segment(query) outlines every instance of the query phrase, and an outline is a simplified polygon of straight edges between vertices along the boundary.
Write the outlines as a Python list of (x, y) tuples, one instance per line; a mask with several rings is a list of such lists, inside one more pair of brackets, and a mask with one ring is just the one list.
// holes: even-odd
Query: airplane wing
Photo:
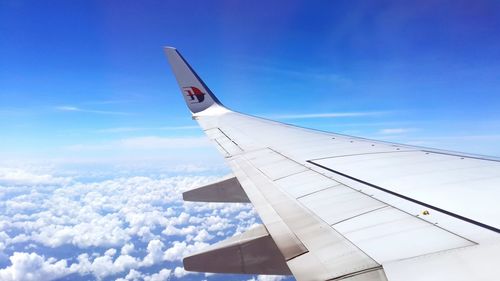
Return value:
[(262, 226), (214, 245), (201, 252), (185, 258), (184, 265), (187, 270), (225, 273), (276, 274), (293, 274), (297, 280), (397, 281), (500, 280), (500, 163), (498, 159), (384, 142), (308, 129), (243, 114), (225, 108), (176, 49), (166, 46), (165, 51), (188, 107), (193, 117), (225, 158), (234, 175), (222, 181), (184, 193), (185, 200), (220, 202), (251, 202), (262, 220)]

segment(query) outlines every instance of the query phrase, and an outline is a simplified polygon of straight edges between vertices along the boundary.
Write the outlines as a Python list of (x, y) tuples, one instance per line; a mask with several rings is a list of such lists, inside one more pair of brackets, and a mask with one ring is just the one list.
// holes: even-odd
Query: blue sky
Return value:
[[(129, 157), (129, 151), (95, 151), (97, 146), (135, 137), (202, 137), (190, 119), (161, 49), (165, 45), (176, 46), (226, 105), (240, 111), (267, 116), (319, 113), (367, 112), (372, 114), (339, 118), (296, 118), (282, 121), (350, 134), (500, 156), (499, 141), (500, 70), (500, 4), (496, 1), (356, 1), (273, 1), (140, 1), (8, 1), (0, 3), (0, 26), (4, 40), (0, 40), (0, 127), (2, 134), (0, 153), (7, 159), (86, 159), (90, 161)], [(102, 156), (91, 157), (88, 149), (85, 153), (74, 148), (84, 146)], [(215, 157), (212, 148), (203, 148), (205, 157)], [(470, 144), (470, 139), (478, 141), (481, 145)]]
[[(225, 225), (224, 232), (210, 232), (200, 242), (213, 243), (258, 221), (247, 207), (212, 206), (207, 210), (184, 205), (176, 193), (162, 194), (173, 199), (159, 202), (135, 193), (137, 182), (144, 182), (150, 192), (162, 192), (163, 184), (172, 184), (177, 192), (228, 173), (221, 157), (191, 119), (163, 53), (162, 46), (176, 46), (224, 104), (239, 111), (324, 130), (378, 139), (496, 156), (500, 153), (500, 2), (459, 0), (411, 1), (366, 0), (360, 1), (150, 1), (113, 0), (105, 1), (62, 0), (40, 1), (4, 0), (0, 2), (0, 161), (0, 214), (22, 213), (34, 219), (49, 213), (53, 222), (30, 232), (8, 226), (30, 223), (21, 218), (0, 217), (0, 266), (7, 266), (17, 250), (26, 254), (13, 260), (26, 259), (50, 269), (49, 255), (68, 260), (68, 266), (59, 277), (70, 278), (106, 275), (104, 281), (122, 277), (146, 263), (146, 256), (156, 250), (167, 252), (176, 247), (174, 241), (191, 243), (198, 232), (206, 228), (200, 218), (213, 217)], [(69, 223), (63, 211), (51, 206), (60, 204), (90, 210), (97, 220), (118, 222), (124, 236), (112, 243), (82, 242), (78, 234), (88, 217), (79, 215)], [(117, 251), (129, 242), (135, 245), (135, 264), (117, 272), (103, 272), (96, 259), (106, 265), (113, 251), (103, 254), (112, 247)], [(83, 198), (95, 196), (103, 202), (116, 199), (107, 190), (118, 185), (119, 207), (106, 210)], [(145, 280), (162, 267), (174, 270), (181, 261), (159, 259), (140, 277)], [(89, 270), (69, 268), (79, 254), (89, 254), (92, 265)], [(146, 232), (131, 227), (130, 216), (145, 214), (148, 219), (139, 220)], [(133, 197), (142, 198), (143, 208), (130, 215), (130, 204), (136, 204)], [(184, 211), (198, 223), (175, 221)], [(152, 210), (160, 212), (165, 220), (151, 222)], [(178, 278), (205, 279), (204, 275), (185, 275), (179, 270)], [(67, 201), (58, 196), (67, 192), (71, 195)], [(57, 241), (48, 240), (42, 234), (53, 235)]]

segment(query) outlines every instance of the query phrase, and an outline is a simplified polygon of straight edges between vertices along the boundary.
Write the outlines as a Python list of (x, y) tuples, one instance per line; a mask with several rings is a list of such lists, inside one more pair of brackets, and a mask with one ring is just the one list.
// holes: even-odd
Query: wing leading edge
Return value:
[[(185, 268), (197, 271), (274, 274), (286, 274), (290, 272), (299, 280), (387, 280), (391, 281), (444, 280), (496, 280), (500, 270), (492, 261), (500, 260), (499, 248), (500, 208), (496, 202), (500, 194), (500, 163), (497, 159), (465, 155), (310, 130), (234, 112), (223, 106), (175, 48), (167, 47), (165, 51), (189, 109), (206, 134), (225, 157), (234, 174), (234, 178), (189, 192), (185, 197), (192, 200), (224, 202), (252, 202), (265, 226), (209, 248), (185, 259)], [(219, 258), (217, 263), (210, 264), (214, 257), (226, 252), (228, 257), (237, 252), (245, 253), (237, 264)], [(269, 251), (242, 251), (247, 244), (250, 250), (263, 247)]]

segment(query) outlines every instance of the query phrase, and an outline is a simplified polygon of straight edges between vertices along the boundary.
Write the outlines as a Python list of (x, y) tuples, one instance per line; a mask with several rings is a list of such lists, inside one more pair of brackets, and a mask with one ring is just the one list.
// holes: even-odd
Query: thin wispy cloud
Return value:
[(473, 134), (469, 135), (458, 135), (452, 136), (454, 135), (444, 136), (436, 136), (422, 137), (422, 139), (429, 140), (433, 140), (437, 141), (442, 140), (447, 140), (468, 141), (500, 141), (500, 134)]
[(125, 99), (121, 100), (104, 100), (88, 101), (83, 103), (83, 104), (92, 105), (99, 105), (116, 104), (120, 104), (132, 102), (134, 100), (128, 99)]
[(98, 132), (103, 133), (124, 133), (128, 132), (149, 131), (171, 131), (186, 130), (190, 130), (199, 129), (199, 126), (165, 126), (161, 127), (121, 127), (109, 128), (98, 130)]
[(374, 116), (378, 116), (388, 114), (388, 111), (367, 111), (365, 112), (337, 112), (323, 113), (289, 114), (268, 115), (269, 118), (282, 119), (304, 119), (325, 118), (334, 118), (353, 117)]
[(378, 128), (383, 127), (398, 127), (403, 126), (412, 125), (416, 122), (404, 121), (386, 121), (382, 122), (348, 122), (336, 123), (335, 126), (337, 127), (339, 126), (351, 128), (356, 127), (373, 127)]
[(327, 80), (337, 82), (350, 82), (350, 80), (338, 74), (329, 72), (324, 72), (313, 70), (298, 70), (283, 68), (274, 68), (268, 67), (264, 69), (268, 71), (268, 72), (279, 73), (283, 75), (289, 76), (297, 78), (308, 79), (312, 79)]
[(134, 137), (94, 144), (78, 144), (67, 146), (66, 149), (72, 151), (107, 151), (128, 150), (126, 151), (135, 150), (147, 150), (170, 149), (186, 149), (202, 147), (210, 147), (211, 145), (210, 141), (205, 137), (168, 137), (147, 136), (143, 137)]
[(264, 62), (264, 63), (252, 65), (238, 66), (257, 71), (255, 72), (263, 73), (275, 76), (278, 75), (289, 77), (293, 79), (310, 80), (318, 80), (327, 81), (335, 83), (339, 83), (348, 84), (352, 83), (351, 79), (345, 76), (329, 71), (325, 71), (318, 69), (295, 69), (287, 66), (277, 65), (272, 65), (268, 63)]
[(405, 134), (403, 133), (413, 132), (417, 130), (416, 128), (386, 128), (378, 131), (379, 134), (388, 135)]
[(57, 106), (54, 108), (58, 111), (65, 112), (71, 112), (90, 113), (98, 114), (111, 115), (129, 115), (132, 113), (113, 111), (102, 110), (86, 109), (74, 106), (64, 105), (62, 106)]
[(147, 137), (139, 137), (124, 139), (119, 142), (120, 146), (129, 149), (179, 149), (186, 148), (205, 147), (209, 147), (211, 144), (209, 140), (205, 137), (182, 137), (178, 138), (164, 137), (149, 136)]

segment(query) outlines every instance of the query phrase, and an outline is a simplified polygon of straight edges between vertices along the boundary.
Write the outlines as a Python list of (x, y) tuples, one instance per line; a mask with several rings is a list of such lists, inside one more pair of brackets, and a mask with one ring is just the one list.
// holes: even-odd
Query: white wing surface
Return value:
[(397, 281), (500, 280), (500, 161), (496, 159), (377, 141), (302, 128), (234, 112), (223, 106), (183, 58), (175, 48), (166, 47), (165, 51), (192, 115), (223, 155), (235, 176), (191, 192), (184, 197), (199, 201), (236, 202), (251, 202), (265, 225), (213, 246), (184, 260), (185, 269), (196, 271), (262, 274), (293, 274), (297, 280), (346, 280), (350, 281), (381, 280)]

